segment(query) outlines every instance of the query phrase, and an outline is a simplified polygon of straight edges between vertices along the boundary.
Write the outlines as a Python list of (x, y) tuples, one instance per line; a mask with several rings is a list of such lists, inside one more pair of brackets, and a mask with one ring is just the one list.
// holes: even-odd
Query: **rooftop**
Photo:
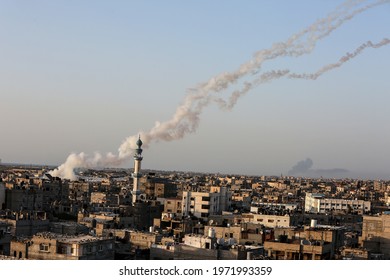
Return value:
[(42, 237), (46, 239), (52, 239), (56, 240), (60, 242), (75, 243), (86, 243), (95, 241), (104, 240), (108, 239), (109, 238), (97, 237), (89, 235), (73, 235), (59, 234), (51, 232), (40, 232), (35, 235), (35, 236), (40, 237)]

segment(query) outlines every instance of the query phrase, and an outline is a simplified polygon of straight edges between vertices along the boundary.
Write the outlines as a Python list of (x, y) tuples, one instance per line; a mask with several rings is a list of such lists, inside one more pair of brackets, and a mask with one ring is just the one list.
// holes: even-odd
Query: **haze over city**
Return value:
[[(1, 134), (0, 157), (3, 162), (61, 165), (71, 152), (89, 159), (107, 159), (122, 166), (131, 166), (131, 147), (125, 144), (130, 134), (135, 140), (140, 134), (145, 143), (143, 168), (171, 170), (184, 170), (227, 173), (339, 177), (389, 178), (390, 154), (388, 147), (390, 132), (387, 128), (390, 83), (388, 77), (390, 56), (388, 35), (390, 1), (246, 1), (197, 1), (192, 3), (147, 1), (114, 2), (94, 1), (71, 2), (65, 1), (2, 1), (0, 5), (0, 31), (1, 81), (0, 126)], [(160, 128), (166, 128), (167, 134), (161, 133)]]

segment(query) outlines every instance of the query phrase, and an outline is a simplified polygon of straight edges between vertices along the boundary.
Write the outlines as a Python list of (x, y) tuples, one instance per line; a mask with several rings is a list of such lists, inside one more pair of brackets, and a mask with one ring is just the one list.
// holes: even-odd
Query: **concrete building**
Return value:
[(293, 212), (291, 211), (297, 210), (298, 206), (299, 206), (298, 203), (278, 203), (260, 202), (255, 202), (254, 204), (253, 202), (250, 208), (250, 212), (258, 214), (264, 211), (265, 209), (271, 211), (279, 210), (282, 211), (288, 211)]
[(349, 213), (353, 213), (362, 214), (367, 213), (371, 211), (371, 202), (362, 200), (353, 200), (330, 198), (325, 198), (325, 195), (316, 193), (306, 193), (305, 202), (305, 212), (318, 213), (340, 212)]
[(12, 236), (11, 236), (10, 232), (10, 228), (8, 224), (3, 222), (0, 222), (0, 255), (7, 255), (7, 257), (10, 253), (10, 244)]
[(297, 224), (297, 220), (296, 219), (294, 220), (295, 216), (283, 215), (268, 215), (262, 214), (244, 213), (246, 214), (242, 214), (242, 221), (244, 222), (256, 224), (260, 224), (270, 228), (295, 226)]
[(222, 243), (221, 241), (211, 235), (206, 236), (197, 234), (189, 234), (184, 237), (184, 243), (180, 244), (171, 243), (161, 244), (153, 244), (150, 250), (150, 259), (157, 260), (179, 259), (190, 260), (238, 260), (253, 259), (257, 256), (263, 254), (263, 247), (256, 246), (248, 247), (240, 245), (235, 245)]
[(74, 203), (78, 203), (81, 205), (86, 202), (89, 202), (91, 198), (91, 194), (93, 190), (93, 189), (92, 185), (88, 182), (76, 181), (74, 181), (69, 183), (69, 187), (68, 196), (70, 201)]
[(155, 173), (150, 173), (147, 175), (139, 178), (139, 191), (145, 194), (147, 198), (170, 198), (177, 197), (177, 187), (172, 181), (167, 178), (160, 178), (155, 176)]
[(137, 248), (140, 249), (147, 249), (151, 248), (152, 244), (159, 244), (162, 238), (162, 235), (154, 232), (130, 231), (130, 239), (129, 241), (132, 246)]
[(210, 215), (220, 214), (223, 211), (229, 210), (231, 203), (231, 192), (225, 187), (211, 187), (210, 192), (203, 192), (183, 191), (183, 195), (182, 204), (183, 209), (182, 211), (184, 215), (189, 215), (191, 214), (199, 218), (206, 218)]
[(87, 226), (74, 222), (69, 221), (67, 222), (50, 222), (49, 231), (54, 233), (61, 234), (72, 235), (87, 234), (89, 233), (89, 229)]
[(68, 182), (64, 182), (59, 178), (54, 178), (48, 175), (48, 179), (42, 180), (42, 184), (41, 188), (43, 193), (43, 210), (49, 213), (53, 213), (53, 205), (58, 204), (59, 202), (63, 203), (67, 203), (69, 200), (69, 187)]
[(163, 212), (161, 219), (154, 219), (154, 227), (157, 228), (164, 233), (171, 236), (177, 240), (181, 241), (185, 234), (192, 233), (193, 227), (197, 221), (192, 220), (191, 218), (185, 217), (176, 216), (176, 214)]
[(34, 260), (114, 260), (114, 238), (101, 238), (88, 235), (80, 235), (74, 236), (62, 235), (49, 232), (41, 232), (29, 238), (18, 238), (11, 241), (11, 256), (18, 258), (22, 258)]
[(3, 211), (0, 216), (0, 222), (7, 224), (9, 228), (9, 232), (10, 232), (12, 236), (31, 236), (39, 232), (44, 231), (48, 231), (50, 222), (47, 218), (46, 212), (40, 212), (34, 211), (36, 212), (24, 211), (17, 212), (9, 211)]
[(12, 189), (6, 189), (5, 192), (5, 209), (9, 209), (14, 211), (18, 211), (25, 210), (32, 211), (43, 210), (43, 191), (37, 186), (25, 186), (21, 187), (15, 187)]
[(172, 213), (177, 215), (180, 216), (182, 215), (182, 199), (180, 198), (168, 198), (164, 199), (164, 212), (167, 213)]
[(3, 182), (1, 178), (0, 179), (0, 210), (4, 210), (6, 206), (5, 203), (6, 202), (5, 197), (5, 184)]
[(262, 245), (266, 238), (264, 226), (257, 224), (242, 222), (241, 224), (224, 226), (212, 225), (205, 226), (204, 231), (207, 232), (214, 231), (215, 236), (220, 243), (222, 242), (225, 244), (251, 245)]
[(298, 260), (313, 260), (330, 259), (331, 253), (331, 243), (311, 243), (307, 242), (306, 244), (298, 240), (294, 241), (288, 242), (280, 242), (266, 241), (264, 244), (264, 249), (267, 253), (268, 257), (271, 259)]
[(344, 260), (366, 260), (371, 259), (370, 253), (367, 249), (363, 248), (342, 248), (341, 252), (340, 253), (340, 258), (342, 258)]
[(148, 230), (150, 226), (154, 226), (154, 219), (160, 218), (163, 211), (164, 206), (159, 203), (160, 202), (154, 201), (148, 201), (146, 202), (136, 202), (130, 209), (129, 215), (132, 219), (131, 224), (127, 226), (138, 230)]
[(213, 236), (217, 238), (219, 241), (227, 242), (233, 245), (234, 244), (238, 244), (241, 242), (243, 229), (241, 225), (223, 226), (214, 226), (210, 225), (212, 226), (205, 226), (204, 231), (207, 233), (213, 232), (208, 236)]
[(390, 212), (384, 212), (387, 213), (377, 216), (363, 216), (363, 222), (362, 235), (360, 238), (359, 243), (365, 248), (372, 254), (383, 254), (383, 259), (390, 259)]
[(119, 195), (117, 194), (110, 194), (106, 192), (92, 192), (91, 195), (90, 203), (91, 205), (106, 206), (114, 207), (119, 205)]
[(311, 260), (334, 259), (337, 252), (344, 244), (344, 228), (340, 227), (322, 226), (317, 226), (313, 227), (305, 227), (304, 229), (290, 228), (281, 228), (275, 229), (274, 234), (276, 239), (272, 241), (264, 241), (264, 248), (268, 255), (272, 259), (282, 259), (293, 260), (297, 259), (302, 260)]

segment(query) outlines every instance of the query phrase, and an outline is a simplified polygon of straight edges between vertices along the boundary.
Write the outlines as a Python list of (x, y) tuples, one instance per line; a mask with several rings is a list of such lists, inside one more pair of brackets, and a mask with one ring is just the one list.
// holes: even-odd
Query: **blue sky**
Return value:
[[(284, 41), (335, 10), (344, 1), (75, 1), (11, 1), (1, 0), (0, 5), (0, 115), (0, 158), (5, 162), (61, 164), (71, 152), (92, 154), (96, 151), (117, 153), (118, 148), (127, 137), (152, 128), (156, 121), (163, 122), (170, 119), (187, 94), (188, 90), (221, 73), (236, 71), (240, 65), (250, 60), (257, 51), (270, 48), (275, 43)], [(297, 162), (310, 158), (313, 162), (311, 171), (341, 168), (351, 171), (339, 176), (390, 178), (390, 164), (389, 95), (390, 83), (389, 78), (390, 44), (379, 48), (368, 48), (352, 60), (314, 80), (280, 78), (254, 88), (240, 98), (231, 111), (222, 110), (213, 102), (202, 111), (196, 131), (174, 141), (154, 141), (144, 152), (143, 168), (204, 171), (263, 175), (286, 174)], [(312, 52), (298, 57), (281, 57), (264, 62), (262, 70), (285, 69), (299, 73), (310, 73), (336, 61), (370, 39), (374, 44), (389, 36), (390, 4), (386, 3), (360, 13), (317, 42)], [(220, 95), (226, 98), (240, 84), (236, 84)], [(377, 2), (364, 0), (360, 7)]]

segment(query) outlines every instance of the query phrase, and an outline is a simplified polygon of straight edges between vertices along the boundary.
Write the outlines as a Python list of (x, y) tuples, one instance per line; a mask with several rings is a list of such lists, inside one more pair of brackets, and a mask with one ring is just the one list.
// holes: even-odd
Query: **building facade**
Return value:
[(12, 257), (36, 260), (114, 260), (114, 238), (109, 238), (95, 237), (88, 235), (80, 235), (74, 236), (62, 235), (49, 232), (41, 232), (29, 238), (18, 238), (11, 241), (11, 246), (10, 251)]
[(371, 202), (362, 200), (352, 200), (331, 198), (327, 198), (322, 194), (310, 193), (306, 193), (305, 202), (305, 211), (312, 213), (328, 213), (334, 211), (339, 212), (352, 213), (363, 214), (367, 213), (371, 211)]
[(363, 216), (363, 222), (362, 235), (360, 238), (359, 243), (365, 248), (372, 253), (383, 254), (384, 259), (390, 259), (390, 214), (384, 214), (377, 216)]
[(202, 192), (184, 191), (182, 201), (182, 213), (185, 215), (193, 215), (199, 218), (206, 218), (210, 215), (214, 215), (219, 214), (223, 211), (229, 210), (231, 205), (231, 197), (232, 195), (230, 191), (228, 191), (226, 187), (212, 187), (210, 192)]

